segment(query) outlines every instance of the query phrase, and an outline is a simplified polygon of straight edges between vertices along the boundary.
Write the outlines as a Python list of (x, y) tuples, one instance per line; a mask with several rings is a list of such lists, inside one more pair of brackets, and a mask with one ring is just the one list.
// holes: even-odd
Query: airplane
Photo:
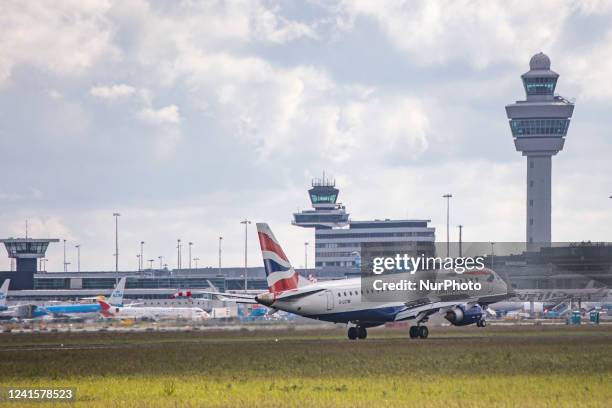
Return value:
[[(21, 319), (46, 318), (50, 317), (54, 318), (58, 317), (80, 315), (89, 315), (98, 316), (101, 310), (101, 304), (97, 303), (77, 304), (66, 304), (43, 306), (29, 304), (16, 306), (14, 311), (9, 316), (5, 314), (2, 316)], [(121, 305), (123, 301), (124, 290), (127, 278), (123, 277), (119, 281), (108, 300), (108, 303), (115, 305)]]
[(4, 311), (8, 310), (7, 303), (8, 290), (9, 288), (10, 283), (10, 279), (5, 279), (5, 280), (0, 288), (0, 311)]
[(134, 304), (123, 306), (114, 306), (105, 301), (100, 299), (98, 303), (100, 307), (100, 314), (106, 318), (117, 319), (149, 319), (153, 320), (172, 319), (205, 320), (209, 318), (209, 314), (200, 307), (153, 307), (145, 306), (139, 307)]
[(348, 325), (347, 335), (350, 340), (367, 338), (367, 328), (383, 325), (388, 322), (415, 320), (416, 324), (409, 328), (409, 338), (427, 338), (429, 331), (425, 324), (434, 313), (443, 313), (450, 323), (457, 326), (475, 324), (480, 327), (486, 327), (484, 306), (505, 299), (508, 295), (508, 287), (505, 281), (493, 270), (485, 268), (450, 277), (438, 270), (438, 276), (443, 276), (448, 279), (473, 279), (482, 283), (482, 290), (475, 292), (454, 292), (432, 291), (424, 297), (415, 292), (412, 298), (399, 300), (383, 300), (388, 293), (375, 291), (366, 289), (365, 297), (361, 278), (317, 282), (313, 282), (301, 276), (294, 270), (280, 245), (267, 223), (256, 223), (269, 290), (253, 296), (246, 294), (223, 293), (216, 291), (198, 291), (198, 293), (211, 294), (223, 300), (233, 300), (239, 303), (257, 303), (275, 310), (279, 310), (314, 319)]

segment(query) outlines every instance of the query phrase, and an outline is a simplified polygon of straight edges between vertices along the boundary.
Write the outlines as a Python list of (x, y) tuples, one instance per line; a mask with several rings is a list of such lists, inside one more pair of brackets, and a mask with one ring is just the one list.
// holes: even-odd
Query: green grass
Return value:
[[(369, 340), (349, 342), (341, 330), (305, 331), (150, 333), (71, 333), (0, 334), (0, 385), (4, 387), (73, 387), (77, 389), (77, 401), (70, 406), (95, 407), (125, 406), (136, 407), (176, 406), (283, 407), (338, 406), (349, 407), (396, 406), (439, 407), (609, 407), (612, 399), (612, 327), (512, 327), (467, 328), (431, 328), (431, 338), (425, 341), (407, 339), (406, 330), (389, 329), (371, 330)], [(29, 405), (39, 407), (53, 405), (38, 402)], [(9, 406), (28, 406), (23, 402)]]

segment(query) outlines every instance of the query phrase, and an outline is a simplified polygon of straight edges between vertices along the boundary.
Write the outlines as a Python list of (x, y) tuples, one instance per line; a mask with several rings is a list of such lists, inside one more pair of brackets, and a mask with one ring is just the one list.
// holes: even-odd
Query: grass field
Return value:
[[(408, 340), (406, 330), (390, 329), (371, 330), (368, 340), (351, 342), (345, 339), (345, 330), (256, 332), (124, 333), (70, 333), (0, 334), (0, 387), (74, 387), (77, 394), (76, 403), (56, 403), (55, 406), (100, 407), (126, 406), (135, 407), (187, 406), (252, 407), (302, 407), (333, 406), (350, 407), (395, 406), (433, 407), (612, 407), (612, 327), (523, 327), (514, 326), (481, 328), (433, 327), (428, 340)], [(28, 405), (35, 407), (46, 407), (54, 404), (35, 402)], [(4, 405), (24, 407), (29, 403), (11, 402)]]

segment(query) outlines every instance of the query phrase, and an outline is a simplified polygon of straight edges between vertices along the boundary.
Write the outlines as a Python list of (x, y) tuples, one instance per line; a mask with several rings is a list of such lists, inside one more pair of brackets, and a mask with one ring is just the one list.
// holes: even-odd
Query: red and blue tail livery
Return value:
[(256, 223), (260, 245), (262, 253), (269, 291), (275, 293), (296, 289), (304, 284), (303, 280), (293, 268), (283, 250), (266, 223)]

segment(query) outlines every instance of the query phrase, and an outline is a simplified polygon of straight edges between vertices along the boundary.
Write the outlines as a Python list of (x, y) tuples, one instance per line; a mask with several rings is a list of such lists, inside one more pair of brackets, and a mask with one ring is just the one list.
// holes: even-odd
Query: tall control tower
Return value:
[(527, 200), (526, 239), (527, 243), (540, 243), (545, 244), (551, 242), (551, 157), (563, 149), (565, 139), (575, 104), (554, 93), (559, 74), (550, 70), (550, 58), (541, 52), (530, 58), (530, 70), (521, 76), (526, 94), (526, 99), (505, 107), (516, 149), (527, 157)]
[(335, 180), (326, 179), (324, 174), (322, 179), (316, 179), (312, 181), (312, 188), (308, 191), (313, 210), (306, 210), (299, 212), (293, 214), (294, 218), (293, 225), (309, 228), (322, 229), (328, 229), (344, 227), (349, 224), (349, 215), (343, 205), (337, 202), (339, 191), (335, 186)]

